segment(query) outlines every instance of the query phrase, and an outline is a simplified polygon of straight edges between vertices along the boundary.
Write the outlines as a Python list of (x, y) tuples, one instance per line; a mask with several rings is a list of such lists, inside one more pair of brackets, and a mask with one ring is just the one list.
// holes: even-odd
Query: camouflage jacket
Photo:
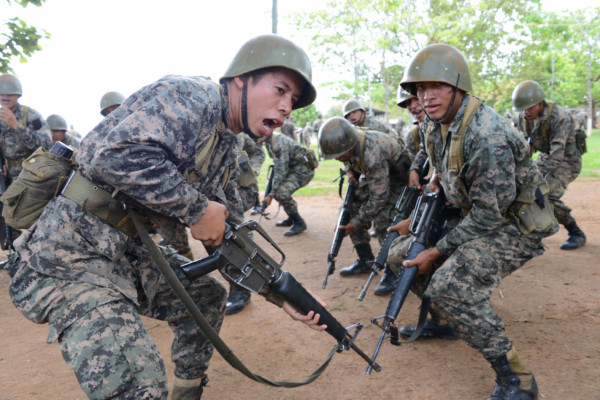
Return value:
[(289, 120), (286, 120), (283, 125), (280, 129), (282, 134), (294, 140), (296, 136), (295, 133), (295, 124)]
[(290, 172), (294, 171), (300, 174), (310, 175), (314, 171), (307, 166), (306, 149), (299, 143), (282, 134), (272, 134), (265, 142), (266, 147), (270, 157), (273, 159), (274, 167), (273, 185), (269, 194), (265, 194), (266, 197), (276, 192), (281, 182)]
[(407, 184), (409, 168), (411, 159), (408, 152), (399, 138), (378, 131), (368, 130), (365, 134), (364, 145), (360, 147), (360, 141), (354, 149), (346, 166), (361, 174), (361, 181), (365, 181), (368, 186), (369, 198), (360, 208), (350, 222), (355, 226), (359, 226), (367, 224), (375, 218), (388, 201), (394, 202), (399, 194), (402, 187)]
[(265, 152), (262, 143), (258, 143), (254, 140), (246, 133), (243, 132), (235, 136), (236, 149), (238, 152), (245, 151), (250, 161), (250, 165), (255, 175), (258, 176), (261, 168), (266, 158)]
[(426, 119), (427, 140), (432, 142), (434, 155), (435, 167), (438, 172), (439, 182), (444, 189), (448, 200), (451, 204), (469, 211), (455, 228), (439, 241), (436, 246), (444, 255), (449, 255), (460, 245), (482, 236), (492, 234), (498, 230), (510, 229), (515, 234), (521, 234), (516, 225), (504, 222), (508, 209), (513, 202), (520, 188), (543, 180), (537, 167), (529, 156), (529, 147), (523, 136), (503, 117), (490, 107), (484, 104), (480, 105), (465, 133), (463, 165), (457, 175), (448, 169), (449, 145), (445, 146), (453, 134), (457, 133), (465, 113), (469, 95), (465, 96), (449, 128), (445, 141), (442, 138), (441, 125)]
[(397, 132), (391, 127), (391, 125), (374, 117), (365, 114), (362, 122), (359, 126), (368, 130), (370, 130), (387, 133), (393, 136), (399, 136)]
[[(174, 219), (187, 226), (194, 224), (203, 216), (209, 199), (227, 204), (227, 197), (233, 194), (242, 205), (232, 179), (223, 189), (222, 180), (235, 166), (234, 135), (226, 129), (225, 120), (229, 110), (226, 90), (202, 77), (166, 76), (134, 93), (116, 110), (99, 123), (82, 141), (77, 157), (79, 172), (99, 186), (112, 193), (117, 188), (156, 213)], [(118, 291), (137, 304), (138, 289), (142, 288), (149, 300), (156, 294), (159, 273), (138, 239), (130, 237), (82, 209), (78, 204), (63, 196), (58, 196), (49, 202), (37, 223), (16, 246), (21, 257), (36, 271), (63, 279), (81, 281)], [(196, 155), (212, 138), (216, 139), (209, 154), (210, 162), (205, 175), (191, 183), (186, 182), (185, 171), (195, 165)], [(145, 268), (132, 268), (143, 263)]]
[(78, 149), (80, 144), (80, 140), (66, 132), (64, 140), (62, 142), (67, 145), (75, 149)]
[[(18, 127), (16, 131), (11, 130), (3, 121), (0, 121), (0, 150), (5, 159), (9, 172), (9, 177), (16, 179), (22, 168), (20, 163), (38, 148), (41, 147), (48, 151), (52, 145), (52, 142), (50, 130), (44, 118), (34, 109), (18, 104), (14, 114), (18, 122)], [(25, 117), (26, 124), (22, 124)]]
[[(412, 170), (414, 169), (420, 172), (424, 165), (427, 159), (427, 153), (424, 145), (425, 141), (425, 133), (424, 131), (425, 123), (419, 123), (412, 127), (414, 128), (406, 135), (406, 142), (407, 148), (412, 148), (414, 151), (418, 146), (418, 151), (414, 154), (414, 158), (410, 168)], [(418, 139), (418, 143), (414, 138), (415, 127), (417, 129)]]
[[(548, 115), (549, 111), (548, 104), (544, 101), (544, 108), (541, 117), (534, 121), (526, 121), (523, 113), (519, 113), (519, 118), (518, 127), (528, 139), (530, 137), (535, 150), (540, 151), (541, 155), (536, 162), (540, 170), (544, 176), (553, 171), (564, 161), (565, 157), (580, 159), (575, 153), (579, 153), (575, 145), (575, 135), (573, 121), (569, 113), (563, 108), (555, 104), (552, 110), (552, 115)], [(542, 126), (549, 119), (550, 126), (547, 139), (544, 136)], [(531, 129), (526, 129), (528, 124)]]

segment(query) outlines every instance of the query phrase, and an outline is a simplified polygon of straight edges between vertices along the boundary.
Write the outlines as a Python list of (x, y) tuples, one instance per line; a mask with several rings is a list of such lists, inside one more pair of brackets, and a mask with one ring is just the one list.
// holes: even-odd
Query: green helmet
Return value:
[(116, 105), (121, 105), (126, 98), (120, 93), (115, 91), (109, 91), (103, 95), (100, 102), (101, 114), (104, 115), (103, 111), (107, 108)]
[(251, 39), (240, 48), (225, 73), (220, 79), (221, 84), (226, 78), (233, 78), (260, 69), (272, 67), (281, 67), (289, 69), (297, 73), (304, 79), (305, 83), (302, 93), (300, 97), (293, 106), (293, 109), (301, 108), (312, 104), (316, 98), (316, 90), (311, 82), (312, 78), (312, 68), (309, 58), (303, 50), (291, 41), (278, 35), (272, 34), (264, 34)]
[(545, 100), (545, 93), (540, 85), (536, 82), (531, 80), (520, 82), (513, 91), (512, 98), (513, 107), (515, 111), (523, 111)]
[(9, 74), (2, 74), (0, 77), (0, 94), (9, 95), (13, 95), (15, 94), (21, 96), (22, 94), (22, 86), (18, 78), (13, 75)]
[(332, 117), (323, 123), (318, 133), (319, 153), (325, 159), (333, 159), (339, 157), (353, 148), (358, 142), (358, 136), (354, 127), (349, 121), (341, 117)]
[(343, 113), (344, 117), (345, 117), (352, 112), (356, 110), (363, 110), (361, 111), (366, 112), (365, 108), (360, 101), (353, 99), (351, 99), (346, 102), (343, 107)]
[(397, 105), (402, 108), (407, 108), (408, 106), (407, 104), (409, 100), (413, 98), (417, 98), (417, 97), (403, 89), (401, 85), (399, 83), (397, 91)]
[(472, 91), (472, 84), (468, 64), (464, 56), (459, 50), (452, 46), (445, 44), (433, 44), (425, 47), (416, 53), (404, 73), (401, 83), (402, 88), (410, 93), (415, 94), (414, 84), (418, 82), (443, 82), (467, 92)]
[(55, 114), (51, 114), (46, 120), (46, 121), (48, 125), (51, 130), (62, 130), (67, 131), (67, 124), (64, 118), (59, 115)]

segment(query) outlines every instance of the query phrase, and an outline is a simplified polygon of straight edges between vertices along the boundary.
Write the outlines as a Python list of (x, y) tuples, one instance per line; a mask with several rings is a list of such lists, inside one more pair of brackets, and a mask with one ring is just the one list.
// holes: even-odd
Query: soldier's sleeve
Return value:
[(263, 146), (258, 144), (252, 140), (254, 144), (253, 146), (249, 148), (250, 152), (247, 152), (250, 162), (251, 168), (258, 177), (261, 168), (266, 158), (265, 152)]
[(355, 226), (360, 226), (366, 224), (375, 218), (388, 201), (390, 193), (389, 166), (385, 160), (381, 160), (380, 154), (372, 152), (365, 161), (366, 170), (365, 178), (369, 188), (369, 195), (368, 199), (360, 208), (357, 214), (352, 218), (351, 223)]
[[(282, 181), (287, 175), (289, 171), (289, 167), (290, 157), (292, 149), (288, 144), (290, 143), (281, 136), (275, 143), (273, 151), (275, 156), (274, 163), (274, 173), (272, 189), (270, 195), (274, 194), (277, 190)], [(290, 141), (294, 141), (291, 138)]]
[(144, 95), (143, 103), (130, 115), (109, 131), (97, 149), (89, 166), (93, 173), (104, 182), (122, 191), (149, 208), (165, 216), (179, 219), (183, 224), (190, 226), (197, 222), (204, 214), (208, 203), (207, 197), (192, 185), (188, 184), (183, 175), (179, 172), (177, 163), (181, 162), (174, 154), (186, 159), (194, 156), (196, 147), (207, 141), (214, 132), (215, 126), (206, 121), (216, 121), (220, 115), (220, 110), (208, 93), (208, 89), (187, 81), (152, 85)]
[(545, 176), (553, 171), (563, 162), (566, 144), (569, 136), (573, 129), (573, 122), (569, 115), (565, 112), (561, 112), (559, 109), (555, 108), (551, 116), (550, 127), (550, 147), (549, 154), (544, 157), (539, 157), (537, 164), (541, 173)]
[(497, 134), (481, 139), (469, 146), (469, 154), (465, 149), (465, 158), (468, 165), (465, 177), (465, 182), (470, 188), (468, 194), (472, 207), (466, 217), (461, 220), (459, 224), (437, 243), (436, 247), (446, 255), (451, 254), (459, 245), (488, 234), (503, 225), (507, 209), (516, 197), (515, 170), (515, 163), (513, 154), (507, 142), (505, 135)]
[(32, 151), (41, 146), (44, 150), (49, 150), (52, 145), (52, 140), (50, 130), (44, 118), (36, 111), (32, 109), (29, 109), (27, 119), (26, 126), (23, 126), (19, 121), (17, 129), (17, 134), (26, 147)]

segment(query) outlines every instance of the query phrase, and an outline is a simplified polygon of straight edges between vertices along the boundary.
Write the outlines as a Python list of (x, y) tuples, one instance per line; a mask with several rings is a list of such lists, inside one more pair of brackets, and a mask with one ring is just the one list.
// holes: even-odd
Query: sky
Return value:
[[(19, 103), (33, 107), (45, 117), (57, 113), (84, 136), (103, 118), (100, 114), (100, 99), (107, 91), (117, 91), (127, 96), (167, 74), (202, 75), (217, 80), (222, 76), (236, 52), (248, 39), (272, 31), (271, 14), (272, 0), (222, 0), (218, 1), (194, 0), (48, 0), (40, 7), (30, 6), (24, 9), (17, 5), (8, 6), (6, 2), (0, 0), (0, 21), (5, 21), (7, 17), (18, 16), (29, 24), (47, 30), (52, 36), (42, 42), (43, 50), (35, 53), (25, 64), (14, 61), (11, 65), (23, 85), (23, 94)], [(292, 12), (316, 10), (325, 4), (325, 0), (278, 0), (278, 33), (293, 40), (307, 51), (309, 41), (284, 18)], [(318, 89), (316, 104), (318, 111), (327, 111), (332, 104), (325, 89), (319, 89), (319, 85), (331, 80), (331, 72), (322, 70), (313, 61), (313, 83)], [(566, 7), (563, 0), (542, 0), (545, 9), (560, 11)], [(570, 9), (595, 6), (595, 0), (572, 0), (568, 2)]]

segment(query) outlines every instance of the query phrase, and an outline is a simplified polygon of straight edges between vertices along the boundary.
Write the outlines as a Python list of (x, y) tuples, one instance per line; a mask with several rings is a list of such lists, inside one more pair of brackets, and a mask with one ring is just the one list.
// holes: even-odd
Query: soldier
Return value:
[(319, 112), (317, 119), (313, 123), (312, 129), (313, 127), (313, 133), (316, 135), (318, 135), (320, 128), (323, 122), (323, 115), (320, 113)]
[[(413, 260), (403, 262), (403, 267), (418, 266), (419, 274), (432, 273), (430, 282), (424, 294), (431, 302), (431, 307), (444, 317), (460, 338), (483, 355), (495, 370), (497, 386), (493, 390), (492, 399), (518, 400), (538, 398), (538, 389), (532, 372), (521, 362), (513, 344), (507, 336), (503, 323), (490, 304), (490, 297), (494, 288), (500, 284), (501, 279), (519, 268), (528, 260), (543, 253), (542, 239), (556, 232), (557, 226), (547, 199), (544, 195), (545, 183), (537, 167), (530, 157), (527, 143), (505, 118), (470, 94), (472, 87), (469, 69), (465, 57), (455, 48), (445, 44), (433, 44), (416, 53), (404, 74), (401, 84), (404, 89), (418, 97), (428, 117), (425, 142), (428, 155), (435, 170), (430, 182), (431, 191), (440, 192), (442, 188), (449, 203), (463, 210), (460, 222), (432, 247), (422, 252)], [(448, 257), (437, 270), (431, 271), (433, 263), (444, 256)]]
[(273, 134), (264, 142), (268, 152), (274, 163), (273, 174), (273, 184), (270, 192), (265, 194), (264, 201), (268, 207), (274, 199), (278, 201), (287, 215), (286, 219), (276, 222), (277, 227), (290, 227), (290, 229), (284, 232), (284, 236), (295, 236), (307, 229), (306, 222), (300, 215), (297, 206), (297, 202), (292, 198), (292, 194), (299, 189), (307, 185), (313, 179), (318, 162), (313, 151), (305, 148), (294, 140), (282, 134)]
[(55, 114), (51, 114), (46, 120), (49, 127), (51, 131), (52, 142), (55, 143), (59, 141), (71, 147), (76, 149), (79, 147), (80, 141), (74, 137), (67, 133), (67, 125), (65, 119), (59, 115)]
[[(262, 144), (257, 143), (247, 133), (242, 132), (235, 136), (235, 144), (240, 172), (240, 176), (237, 182), (237, 188), (240, 195), (243, 206), (243, 211), (246, 212), (259, 203), (258, 185), (257, 178), (260, 172), (261, 167), (266, 157)], [(232, 315), (240, 312), (250, 300), (251, 295), (249, 291), (234, 284), (230, 284), (230, 288), (225, 311), (225, 315)]]
[[(49, 150), (52, 145), (50, 130), (42, 115), (35, 110), (19, 103), (19, 99), (22, 95), (22, 85), (18, 78), (10, 74), (1, 74), (0, 79), (0, 149), (1, 157), (4, 163), (0, 172), (4, 175), (7, 188), (22, 170), (22, 162), (39, 147)], [(9, 229), (10, 235), (5, 241), (8, 248), (13, 248), (12, 243), (21, 232), (16, 229)], [(4, 219), (0, 216), (0, 228), (2, 232), (6, 232)], [(0, 267), (5, 265), (6, 261), (1, 261)]]
[(108, 115), (117, 108), (124, 102), (125, 98), (121, 93), (114, 91), (110, 91), (101, 96), (100, 109), (101, 115), (106, 117)]
[(535, 162), (547, 181), (550, 191), (548, 195), (554, 209), (554, 214), (557, 219), (568, 231), (568, 238), (559, 248), (565, 250), (574, 250), (585, 244), (586, 238), (584, 233), (578, 226), (571, 214), (571, 209), (561, 199), (570, 183), (576, 179), (582, 168), (582, 161), (581, 152), (577, 145), (572, 118), (566, 110), (550, 101), (545, 101), (545, 93), (537, 82), (529, 80), (520, 83), (514, 90), (512, 96), (513, 107), (519, 113), (518, 127), (530, 141), (532, 152), (539, 150), (540, 154)]
[(415, 157), (423, 147), (421, 146), (423, 133), (422, 132), (423, 123), (425, 119), (425, 114), (419, 101), (416, 97), (402, 89), (399, 84), (397, 94), (397, 105), (402, 108), (407, 109), (413, 118), (413, 127), (407, 134), (405, 137), (406, 148)]
[(387, 133), (394, 136), (398, 136), (397, 132), (388, 124), (369, 115), (367, 115), (365, 108), (360, 101), (352, 99), (346, 102), (343, 107), (343, 114), (346, 119), (351, 122), (354, 126), (361, 127), (371, 130)]
[(290, 115), (286, 117), (284, 124), (280, 129), (282, 134), (292, 139), (297, 142), (296, 128), (291, 115)]
[(303, 145), (307, 148), (311, 147), (310, 146), (311, 141), (311, 137), (313, 133), (313, 129), (309, 121), (307, 121), (305, 126), (302, 131), (301, 137), (301, 141)]
[[(83, 390), (92, 399), (117, 398), (164, 399), (168, 395), (166, 369), (157, 349), (142, 324), (140, 314), (168, 321), (174, 335), (171, 357), (175, 365), (174, 387), (169, 396), (175, 399), (199, 399), (207, 380), (205, 374), (213, 349), (160, 274), (147, 251), (132, 230), (131, 220), (125, 217), (126, 212), (111, 203), (111, 193), (137, 205), (137, 211), (150, 221), (175, 220), (190, 227), (192, 236), (207, 246), (218, 246), (222, 240), (228, 215), (225, 205), (227, 193), (236, 193), (234, 182), (228, 178), (235, 172), (233, 133), (245, 132), (256, 137), (268, 136), (282, 124), (285, 115), (314, 101), (317, 93), (311, 83), (311, 67), (307, 55), (292, 42), (276, 35), (264, 35), (250, 40), (239, 50), (219, 84), (204, 77), (166, 76), (134, 93), (95, 127), (83, 140), (77, 156), (78, 168), (61, 194), (47, 204), (35, 227), (22, 236), (16, 247), (20, 258), (12, 263), (10, 293), (14, 304), (27, 318), (39, 323), (49, 322), (49, 343), (58, 340), (64, 359), (73, 368)], [(214, 328), (219, 331), (225, 306), (226, 290), (211, 274), (190, 282), (177, 267), (189, 260), (162, 246), (162, 252), (192, 298)], [(304, 316), (285, 302), (284, 312), (317, 330), (324, 330), (312, 312)]]
[(74, 125), (70, 125), (70, 128), (67, 132), (67, 134), (71, 136), (77, 138), (75, 139), (81, 140), (82, 138), (81, 134), (76, 130), (74, 129)]
[[(341, 269), (339, 274), (343, 277), (371, 273), (370, 263), (374, 258), (370, 243), (370, 237), (368, 230), (372, 223), (380, 245), (384, 241), (387, 231), (394, 217), (395, 204), (402, 190), (406, 186), (408, 179), (408, 171), (412, 160), (399, 136), (391, 136), (381, 132), (356, 128), (348, 121), (340, 117), (332, 117), (324, 123), (319, 134), (319, 150), (324, 159), (335, 159), (346, 164), (346, 169), (349, 181), (358, 182), (355, 204), (351, 207), (351, 221), (346, 225), (340, 226), (350, 237), (359, 257), (351, 266)], [(397, 280), (392, 270), (386, 269), (381, 280), (375, 290), (376, 295), (385, 295), (391, 293), (395, 287)]]

